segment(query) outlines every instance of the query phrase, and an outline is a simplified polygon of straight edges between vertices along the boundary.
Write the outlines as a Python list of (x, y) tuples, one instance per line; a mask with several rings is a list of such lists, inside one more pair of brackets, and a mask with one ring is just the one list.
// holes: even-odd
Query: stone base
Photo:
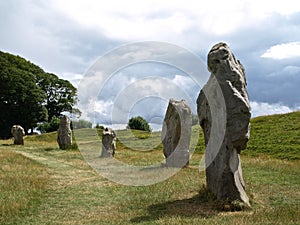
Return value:
[[(245, 191), (245, 183), (243, 178), (240, 157), (236, 149), (228, 149), (222, 147), (221, 149), (213, 161), (209, 164), (210, 153), (206, 153), (206, 161), (209, 161), (206, 165), (206, 173), (207, 189), (213, 193), (217, 198), (219, 200), (226, 200), (233, 201), (237, 200), (243, 202), (246, 206), (250, 207), (249, 199)], [(221, 168), (220, 165), (224, 165)]]

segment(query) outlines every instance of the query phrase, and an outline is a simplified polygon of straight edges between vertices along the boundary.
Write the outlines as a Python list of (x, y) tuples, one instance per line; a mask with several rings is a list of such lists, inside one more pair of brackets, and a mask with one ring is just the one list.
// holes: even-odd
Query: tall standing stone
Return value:
[(24, 140), (23, 138), (25, 135), (24, 129), (19, 125), (13, 125), (11, 129), (11, 134), (13, 135), (14, 139), (14, 144), (17, 145), (24, 145)]
[(113, 130), (109, 128), (105, 128), (102, 133), (102, 149), (100, 158), (101, 157), (105, 158), (109, 157), (113, 157), (115, 153), (116, 147), (116, 134)]
[(162, 131), (162, 141), (164, 148), (163, 152), (166, 159), (166, 165), (173, 167), (182, 167), (188, 165), (190, 156), (189, 152), (191, 133), (192, 120), (190, 107), (187, 104), (185, 100), (177, 101), (170, 99), (164, 120)]
[[(208, 82), (201, 91), (197, 100), (199, 122), (204, 132), (205, 144), (207, 146), (211, 137), (217, 134), (211, 133), (212, 123), (212, 112), (210, 106), (216, 105), (217, 99), (211, 98), (209, 102), (206, 95), (216, 96), (218, 84), (224, 97), (226, 114), (225, 120), (226, 128), (223, 142), (221, 138), (221, 145), (220, 149), (215, 149), (211, 151), (207, 150), (205, 154), (206, 164), (206, 174), (207, 188), (216, 195), (218, 199), (238, 200), (250, 207), (249, 199), (245, 191), (245, 185), (242, 173), (240, 158), (240, 151), (246, 148), (250, 133), (250, 120), (251, 114), (249, 101), (246, 86), (246, 80), (244, 68), (240, 62), (236, 60), (233, 54), (225, 43), (220, 43), (213, 46), (208, 55), (208, 70), (212, 73)], [(223, 112), (220, 106), (220, 110), (214, 113), (215, 116)]]
[(72, 143), (72, 133), (70, 125), (70, 119), (66, 116), (65, 115), (61, 117), (58, 132), (58, 136), (57, 140), (60, 149), (66, 149), (71, 147)]

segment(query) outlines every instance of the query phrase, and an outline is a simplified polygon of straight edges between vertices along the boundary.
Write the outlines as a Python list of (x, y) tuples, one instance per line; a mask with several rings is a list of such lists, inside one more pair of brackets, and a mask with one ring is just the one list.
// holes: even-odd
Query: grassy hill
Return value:
[(266, 155), (280, 159), (296, 160), (300, 160), (300, 111), (291, 113), (279, 115), (263, 116), (255, 118), (251, 120), (251, 135), (247, 150), (242, 153), (253, 156), (260, 155)]
[[(81, 152), (75, 149), (65, 151), (59, 150), (56, 140), (56, 132), (37, 136), (30, 136), (26, 137), (24, 146), (12, 146), (12, 140), (0, 140), (0, 224), (300, 224), (300, 218), (299, 212), (300, 206), (300, 145), (299, 140), (300, 120), (300, 111), (288, 114), (259, 117), (251, 120), (251, 137), (247, 150), (243, 151), (241, 156), (243, 171), (248, 193), (253, 208), (249, 211), (233, 212), (224, 211), (212, 197), (205, 194), (205, 171), (199, 171), (199, 162), (204, 153), (203, 138), (199, 126), (193, 127), (193, 134), (200, 132), (200, 138), (195, 152), (191, 158), (189, 166), (163, 182), (148, 186), (125, 186), (110, 181), (94, 171), (83, 159)], [(118, 131), (119, 140), (115, 158), (125, 163), (135, 165), (146, 165), (163, 161), (162, 146), (160, 142), (160, 133), (148, 134), (137, 130), (132, 134), (125, 131)], [(88, 146), (93, 140), (88, 129), (82, 129), (80, 138), (76, 136), (78, 143), (84, 139), (84, 144)], [(136, 147), (144, 149), (139, 151), (130, 149), (133, 144)]]

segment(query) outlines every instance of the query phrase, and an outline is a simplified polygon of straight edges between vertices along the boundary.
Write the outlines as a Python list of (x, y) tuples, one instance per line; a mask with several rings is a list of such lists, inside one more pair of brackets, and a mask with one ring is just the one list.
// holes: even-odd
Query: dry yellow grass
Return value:
[(38, 163), (8, 149), (4, 149), (2, 148), (0, 152), (0, 199), (0, 223), (4, 223), (7, 221), (12, 220), (20, 215), (24, 214), (29, 207), (34, 211), (39, 203), (39, 198), (43, 193), (49, 181), (49, 177), (48, 170), (44, 167)]
[[(247, 187), (247, 192), (251, 199), (252, 208), (250, 211), (230, 212), (220, 210), (219, 204), (202, 190), (205, 183), (205, 172), (199, 172), (199, 162), (203, 153), (202, 149), (197, 149), (190, 162), (189, 166), (163, 182), (148, 186), (126, 186), (111, 182), (97, 173), (84, 161), (80, 151), (76, 150), (62, 151), (57, 148), (56, 135), (51, 133), (49, 137), (29, 138), (25, 140), (25, 146), (11, 146), (12, 141), (0, 141), (0, 178), (1, 223), (6, 224), (300, 224), (300, 161), (295, 159), (291, 161), (276, 159), (265, 154), (255, 157), (248, 155), (241, 155), (244, 176)], [(148, 163), (160, 161), (162, 157), (162, 151), (161, 146), (147, 152), (134, 151), (119, 145), (116, 156), (119, 160), (136, 165), (140, 163), (144, 165)]]

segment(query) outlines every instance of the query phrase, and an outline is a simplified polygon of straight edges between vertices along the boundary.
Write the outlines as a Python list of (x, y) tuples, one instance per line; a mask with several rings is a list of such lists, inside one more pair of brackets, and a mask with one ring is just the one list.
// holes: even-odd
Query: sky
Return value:
[[(85, 88), (80, 100), (79, 106), (83, 112), (83, 117), (95, 123), (106, 124), (121, 124), (131, 116), (141, 115), (153, 123), (161, 123), (170, 97), (186, 99), (194, 113), (196, 108), (195, 102), (202, 85), (194, 81), (189, 73), (173, 65), (162, 62), (147, 61), (148, 55), (137, 50), (128, 50), (128, 54), (118, 55), (113, 60), (120, 60), (123, 56), (140, 59), (119, 68), (110, 74), (103, 74), (103, 69), (97, 71), (97, 79), (93, 81), (89, 75), (99, 60), (105, 66), (118, 66), (107, 59), (111, 51), (115, 53), (121, 48), (136, 43), (157, 42), (162, 43), (161, 48), (173, 45), (188, 51), (198, 57), (205, 68), (207, 54), (213, 45), (221, 41), (227, 43), (234, 54), (245, 67), (250, 101), (252, 110), (252, 117), (300, 110), (300, 0), (281, 1), (277, 0), (255, 0), (199, 1), (193, 0), (175, 1), (139, 1), (55, 0), (42, 1), (34, 0), (11, 0), (9, 1), (0, 1), (0, 9), (1, 21), (0, 50), (21, 56), (42, 67), (45, 71), (54, 73), (64, 79), (70, 80), (76, 87)], [(175, 58), (170, 53), (168, 58)], [(135, 98), (138, 92), (140, 98)]]

